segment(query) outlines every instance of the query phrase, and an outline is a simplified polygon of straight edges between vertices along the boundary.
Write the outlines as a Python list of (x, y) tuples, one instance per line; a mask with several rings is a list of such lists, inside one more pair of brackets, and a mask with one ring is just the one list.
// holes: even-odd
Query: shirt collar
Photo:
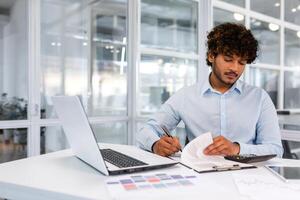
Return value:
[[(201, 90), (200, 88), (200, 93), (203, 95), (210, 92), (215, 92), (217, 91), (213, 89), (209, 81), (209, 78), (210, 74), (202, 83)], [(230, 93), (234, 91), (235, 91), (240, 94), (242, 93), (242, 81), (238, 80), (234, 83), (234, 85), (225, 93)]]
[(237, 80), (233, 86), (231, 87), (229, 91), (231, 92), (234, 91), (238, 92), (240, 95), (242, 92), (242, 81), (238, 80)]
[(205, 95), (203, 94), (207, 93), (211, 91), (214, 91), (212, 87), (209, 82), (209, 78), (210, 74), (207, 78), (206, 77), (202, 83), (201, 89), (200, 91), (201, 95)]

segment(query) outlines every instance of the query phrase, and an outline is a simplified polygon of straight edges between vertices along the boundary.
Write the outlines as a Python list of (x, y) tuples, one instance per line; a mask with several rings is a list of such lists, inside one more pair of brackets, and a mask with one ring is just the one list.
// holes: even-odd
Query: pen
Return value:
[[(173, 138), (173, 137), (168, 130), (164, 125), (160, 125), (160, 126), (164, 132), (167, 136)], [(182, 151), (182, 149), (178, 149), (180, 150), (181, 153)]]

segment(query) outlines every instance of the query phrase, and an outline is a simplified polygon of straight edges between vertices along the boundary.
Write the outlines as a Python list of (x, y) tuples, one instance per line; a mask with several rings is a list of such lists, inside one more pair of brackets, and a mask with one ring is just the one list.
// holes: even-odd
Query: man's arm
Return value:
[(256, 139), (255, 144), (250, 144), (242, 143), (234, 141), (231, 141), (222, 136), (219, 136), (213, 139), (213, 143), (207, 147), (203, 152), (207, 155), (225, 155), (248, 154), (264, 155), (267, 154), (277, 154), (278, 157), (281, 157), (283, 153), (283, 149), (282, 147), (280, 130), (277, 116), (275, 108), (269, 96), (264, 91), (264, 97), (258, 122), (256, 128)]
[(177, 126), (181, 119), (180, 116), (179, 112), (181, 108), (183, 96), (183, 92), (179, 92), (177, 93), (171, 97), (169, 99), (166, 103), (162, 105), (161, 109), (152, 117), (148, 120), (146, 124), (139, 132), (137, 136), (137, 142), (140, 147), (146, 150), (150, 151), (154, 150), (152, 148), (155, 142), (157, 142), (164, 134), (163, 130), (160, 127), (161, 124), (165, 126), (169, 130), (173, 130)]
[(283, 151), (281, 140), (281, 134), (279, 126), (278, 119), (275, 108), (268, 94), (264, 90), (264, 99), (262, 103), (261, 111), (256, 128), (256, 138), (255, 145), (251, 144), (239, 143), (240, 147), (240, 154), (254, 154), (258, 155), (269, 154), (277, 154), (278, 157), (282, 157)]

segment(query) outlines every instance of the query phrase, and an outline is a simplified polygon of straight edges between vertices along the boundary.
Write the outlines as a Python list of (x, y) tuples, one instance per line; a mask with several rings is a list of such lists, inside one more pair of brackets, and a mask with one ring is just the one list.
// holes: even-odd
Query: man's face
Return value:
[(221, 84), (227, 87), (231, 87), (239, 78), (242, 74), (245, 68), (247, 61), (235, 55), (227, 55), (219, 54), (215, 57), (209, 56), (209, 59), (212, 64), (212, 74), (217, 82), (219, 83), (216, 84)]

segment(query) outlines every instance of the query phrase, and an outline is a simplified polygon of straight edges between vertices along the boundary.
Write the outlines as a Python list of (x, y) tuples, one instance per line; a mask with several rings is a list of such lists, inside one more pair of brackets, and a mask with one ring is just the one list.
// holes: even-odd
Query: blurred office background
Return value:
[[(68, 148), (68, 143), (53, 108), (51, 97), (55, 95), (80, 95), (97, 138), (104, 142), (127, 144), (135, 144), (136, 133), (150, 115), (157, 111), (163, 103), (180, 88), (190, 85), (207, 76), (208, 68), (205, 64), (205, 45), (206, 33), (214, 26), (224, 22), (240, 23), (251, 29), (260, 43), (260, 55), (254, 64), (248, 66), (242, 78), (249, 83), (265, 89), (271, 97), (276, 108), (296, 110), (300, 108), (300, 1), (295, 0), (128, 0), (0, 0), (0, 163)], [(300, 138), (299, 117), (295, 116), (280, 116), (287, 155), (297, 158)], [(175, 133), (184, 141), (184, 124), (180, 124)]]

